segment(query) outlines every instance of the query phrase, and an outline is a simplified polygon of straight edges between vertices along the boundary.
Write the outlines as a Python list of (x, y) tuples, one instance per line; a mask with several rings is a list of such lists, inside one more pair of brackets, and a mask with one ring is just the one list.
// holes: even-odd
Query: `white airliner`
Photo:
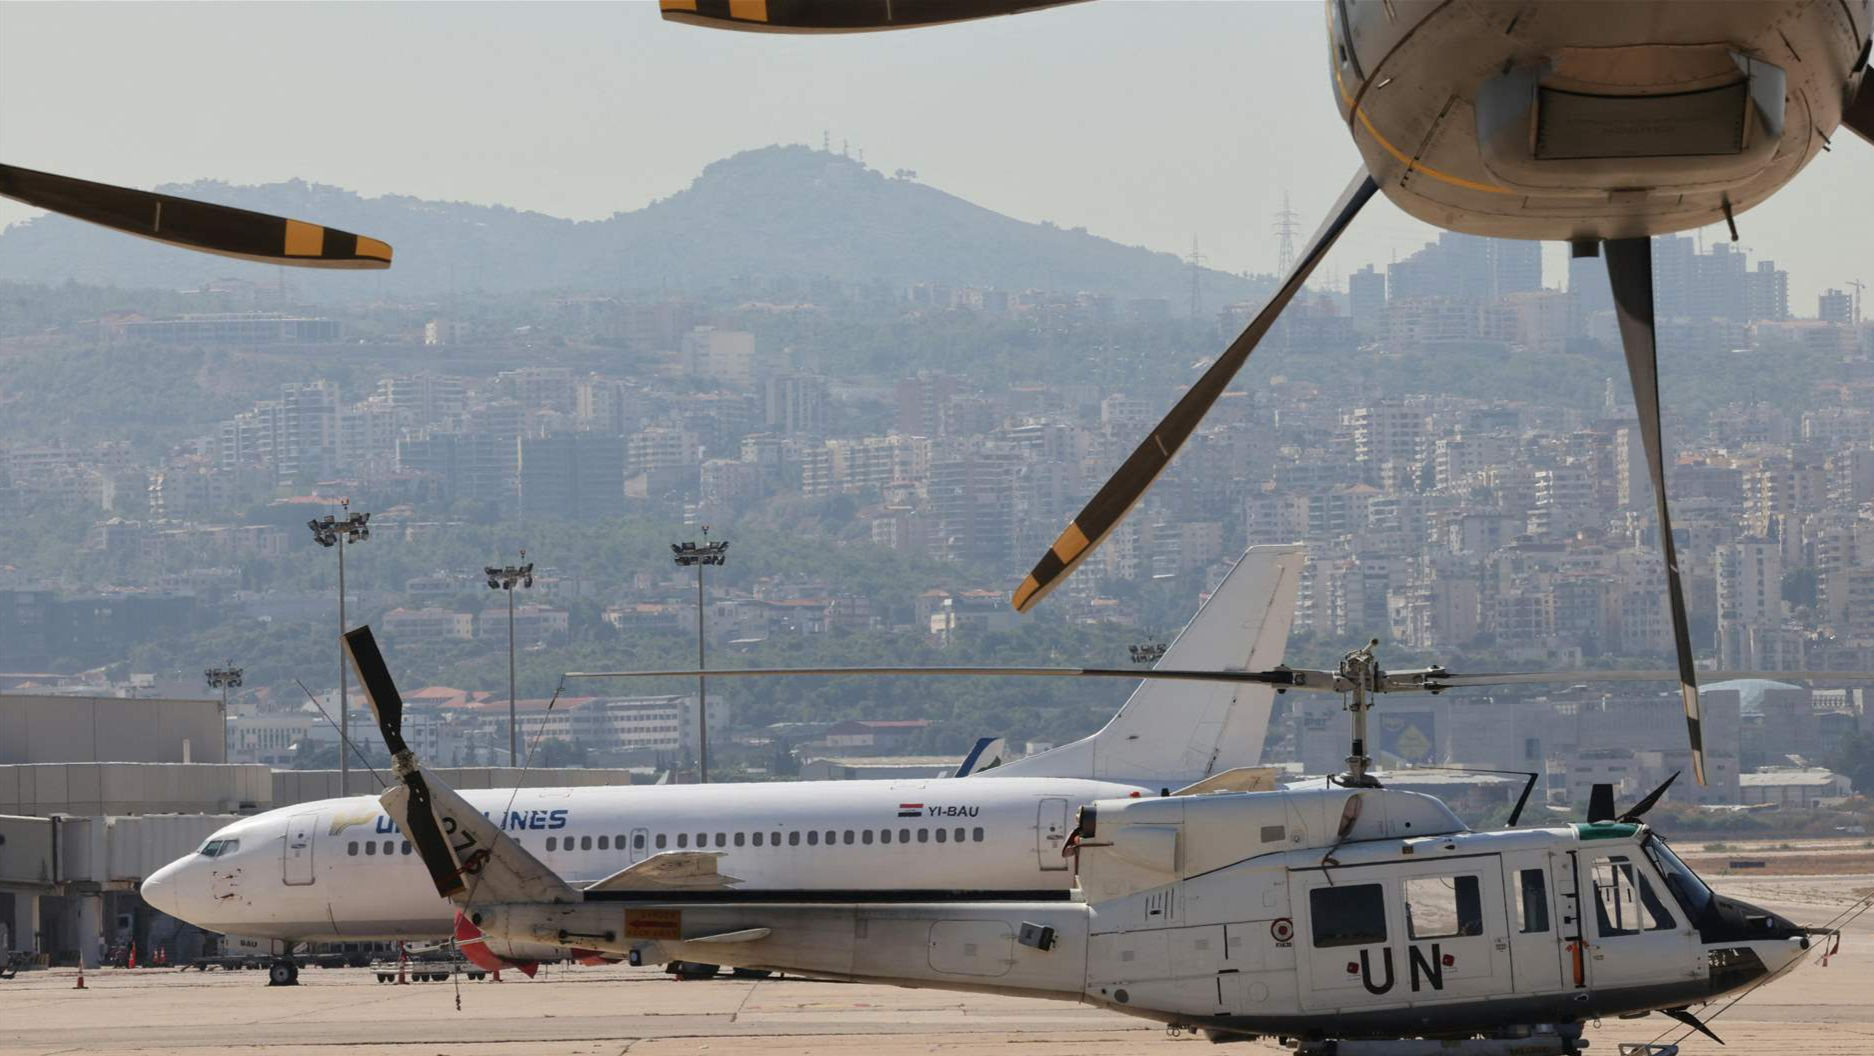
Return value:
[[(732, 891), (711, 890), (711, 900), (809, 892), (829, 898), (1067, 898), (1072, 880), (1061, 851), (1079, 807), (1097, 799), (1164, 794), (1259, 762), (1274, 691), (1254, 685), (1162, 681), (1142, 683), (1107, 726), (1088, 738), (962, 778), (479, 790), (461, 794), (569, 883), (594, 882), (666, 850), (720, 851), (719, 874), (739, 879)], [(454, 907), (438, 895), (419, 858), (373, 795), (303, 803), (242, 819), (213, 834), (196, 853), (165, 866), (142, 883), (141, 894), (151, 906), (210, 931), (296, 942), (433, 938), (451, 935)], [(1253, 546), (1161, 658), (1158, 666), (1191, 669), (1267, 669), (1282, 662), (1304, 557), (1300, 546)], [(647, 880), (643, 894), (667, 901), (676, 896), (668, 881)], [(553, 954), (499, 945), (498, 954), (524, 960)]]

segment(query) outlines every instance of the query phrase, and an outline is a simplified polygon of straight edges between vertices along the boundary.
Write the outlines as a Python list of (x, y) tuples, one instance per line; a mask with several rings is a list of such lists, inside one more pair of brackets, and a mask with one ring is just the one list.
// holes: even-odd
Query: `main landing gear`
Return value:
[(299, 966), (293, 955), (298, 943), (289, 941), (281, 944), (281, 953), (268, 965), (268, 986), (293, 986), (298, 984)]

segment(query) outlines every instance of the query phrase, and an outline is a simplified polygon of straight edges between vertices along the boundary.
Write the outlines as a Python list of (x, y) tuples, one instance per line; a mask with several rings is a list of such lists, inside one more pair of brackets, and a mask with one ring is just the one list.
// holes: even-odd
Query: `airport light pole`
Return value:
[(341, 639), (348, 628), (345, 611), (345, 585), (344, 558), (346, 547), (369, 538), (369, 512), (351, 512), (348, 498), (341, 498), (341, 517), (327, 516), (310, 520), (308, 526), (318, 544), (329, 549), (336, 548), (338, 555), (339, 628), (341, 643), (339, 652), (340, 730), (341, 742), (339, 746), (340, 796), (348, 793), (348, 675)]
[(703, 543), (689, 542), (671, 544), (675, 562), (679, 567), (694, 566), (697, 572), (698, 725), (699, 729), (699, 783), (708, 783), (707, 717), (705, 676), (701, 673), (706, 669), (705, 642), (704, 566), (726, 564), (727, 539), (711, 543), (708, 539), (709, 528), (705, 524), (702, 528)]
[[(533, 586), (533, 563), (497, 567), (488, 566), (484, 569), (489, 589), (506, 590), (508, 626), (510, 701), (510, 722), (509, 739), (510, 767), (518, 765), (518, 735), (516, 695), (515, 650), (514, 593), (517, 585), (527, 590)], [(524, 559), (526, 554), (523, 548), (519, 555)]]
[(224, 667), (210, 668), (205, 671), (205, 677), (208, 687), (220, 690), (220, 714), (222, 719), (224, 750), (224, 763), (228, 760), (229, 747), (228, 740), (228, 696), (230, 688), (240, 688), (243, 683), (243, 669), (233, 665), (231, 659)]

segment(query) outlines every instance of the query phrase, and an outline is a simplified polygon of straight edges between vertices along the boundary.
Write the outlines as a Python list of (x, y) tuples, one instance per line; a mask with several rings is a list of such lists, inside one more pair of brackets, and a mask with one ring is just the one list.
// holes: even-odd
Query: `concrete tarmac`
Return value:
[[(1162, 1026), (1071, 1003), (781, 979), (678, 982), (651, 968), (549, 967), (535, 980), (384, 985), (368, 969), (303, 970), (298, 988), (268, 988), (261, 972), (199, 973), (164, 968), (87, 972), (88, 990), (75, 990), (73, 969), (26, 973), (0, 984), (0, 1056), (61, 1053), (264, 1054), (268, 1056), (530, 1056), (707, 1054), (711, 1056), (892, 1056), (898, 1054), (1061, 1056), (1215, 1051), (1203, 1036), (1169, 1036)], [(1686, 1055), (1724, 1052), (1749, 1056), (1871, 1056), (1874, 1042), (1874, 912), (1850, 927), (1841, 950), (1825, 968), (1811, 963), (1743, 1000), (1711, 1022), (1729, 1048), (1694, 1035), (1683, 1045)], [(1819, 923), (1874, 888), (1874, 876), (1786, 877), (1721, 881), (1721, 889), (1808, 923)], [(1686, 1029), (1655, 1016), (1590, 1026), (1590, 1054), (1616, 1055), (1618, 1043), (1677, 1039)], [(1266, 1040), (1220, 1050), (1271, 1055), (1283, 1050)]]

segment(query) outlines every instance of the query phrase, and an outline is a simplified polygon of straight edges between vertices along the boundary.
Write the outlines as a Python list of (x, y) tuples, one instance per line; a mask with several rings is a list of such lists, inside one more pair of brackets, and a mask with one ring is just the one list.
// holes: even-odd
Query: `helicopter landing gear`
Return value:
[[(1288, 1042), (1296, 1056), (1578, 1056), (1583, 1046), (1580, 1025), (1570, 1024), (1508, 1032), (1499, 1037), (1462, 1039), (1359, 1039), (1355, 1040), (1305, 1039)], [(1660, 1046), (1648, 1051), (1642, 1046), (1629, 1055), (1623, 1045), (1622, 1056), (1677, 1056), (1676, 1047)]]

